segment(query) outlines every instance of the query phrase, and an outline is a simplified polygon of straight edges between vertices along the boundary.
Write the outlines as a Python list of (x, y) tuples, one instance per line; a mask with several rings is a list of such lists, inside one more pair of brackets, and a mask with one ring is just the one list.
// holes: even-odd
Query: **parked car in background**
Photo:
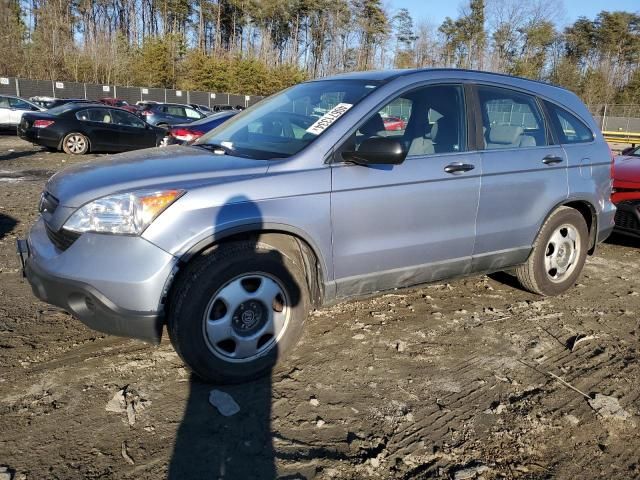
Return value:
[(31, 102), (46, 109), (50, 109), (55, 107), (69, 103), (96, 103), (90, 100), (75, 98), (60, 98), (41, 96), (37, 96), (33, 97), (29, 97)]
[[(261, 102), (190, 144), (113, 157), (60, 171), (46, 183), (40, 205), (41, 214), (26, 239), (18, 243), (28, 279), (37, 297), (65, 309), (96, 330), (159, 342), (165, 324), (177, 352), (196, 374), (212, 382), (239, 382), (268, 372), (296, 345), (311, 309), (349, 298), (468, 274), (512, 270), (526, 290), (541, 295), (560, 295), (576, 283), (587, 257), (613, 230), (615, 207), (611, 201), (611, 153), (590, 112), (574, 93), (545, 83), (503, 75), (454, 69), (428, 69), (381, 72), (359, 72), (303, 83)], [(381, 113), (400, 107), (412, 108), (405, 131), (391, 135), (386, 131)], [(328, 98), (334, 99), (329, 111), (318, 120), (311, 113)]]
[(616, 157), (613, 170), (613, 186), (612, 201), (616, 204), (617, 208), (615, 219), (616, 232), (625, 234), (640, 237), (640, 147), (626, 149), (623, 155)]
[(390, 116), (383, 117), (384, 126), (386, 131), (403, 131), (406, 127), (406, 122), (402, 119), (398, 117)]
[(152, 103), (143, 107), (138, 114), (148, 123), (163, 128), (168, 129), (170, 126), (182, 123), (187, 123), (204, 118), (207, 116), (188, 105), (169, 103)]
[(210, 115), (214, 113), (215, 113), (213, 109), (207, 106), (198, 104), (192, 104), (194, 103), (188, 105), (206, 115)]
[(35, 112), (44, 110), (43, 108), (30, 102), (18, 97), (5, 95), (0, 95), (0, 129), (10, 129), (15, 130), (21, 120), (24, 113), (29, 112)]
[(99, 100), (100, 103), (114, 107), (118, 107), (128, 111), (131, 113), (137, 113), (139, 109), (137, 106), (130, 105), (129, 103), (124, 100), (116, 98), (103, 98)]
[(180, 124), (170, 127), (168, 134), (165, 138), (163, 145), (184, 144), (195, 140), (239, 113), (238, 111), (228, 111), (224, 112), (215, 113), (204, 118), (190, 123)]
[(235, 106), (227, 104), (223, 104), (221, 105), (213, 105), (212, 108), (214, 112), (230, 111), (237, 110), (242, 110), (245, 108), (241, 106)]
[(148, 106), (160, 103), (163, 103), (161, 102), (148, 100), (144, 100), (142, 101), (138, 101), (136, 102), (136, 106), (140, 108), (144, 108)]
[(100, 104), (85, 104), (69, 103), (49, 110), (45, 112), (24, 114), (18, 128), (18, 134), (23, 139), (52, 150), (62, 150), (69, 154), (79, 155), (94, 151), (123, 151), (158, 146), (166, 132), (162, 129), (148, 124), (136, 116), (125, 110)]

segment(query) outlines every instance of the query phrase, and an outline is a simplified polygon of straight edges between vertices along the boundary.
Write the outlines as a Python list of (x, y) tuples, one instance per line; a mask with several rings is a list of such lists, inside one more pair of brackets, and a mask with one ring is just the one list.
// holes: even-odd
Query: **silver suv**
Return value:
[(196, 374), (215, 382), (237, 382), (265, 373), (296, 344), (310, 309), (348, 298), (463, 275), (512, 269), (526, 290), (542, 295), (559, 295), (575, 283), (587, 257), (612, 231), (615, 208), (611, 202), (610, 150), (582, 101), (569, 91), (543, 83), (489, 73), (444, 69), (355, 73), (300, 84), (259, 103), (189, 145), (132, 152), (64, 170), (49, 179), (39, 205), (41, 216), (19, 247), (29, 281), (38, 298), (66, 309), (94, 330), (159, 342), (164, 324), (177, 351)]

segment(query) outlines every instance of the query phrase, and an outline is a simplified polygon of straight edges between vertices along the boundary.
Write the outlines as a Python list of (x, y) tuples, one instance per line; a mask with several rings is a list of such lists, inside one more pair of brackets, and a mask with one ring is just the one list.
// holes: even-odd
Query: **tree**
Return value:
[(397, 42), (396, 47), (396, 55), (395, 64), (397, 68), (407, 68), (415, 65), (415, 53), (414, 49), (415, 43), (418, 37), (415, 33), (413, 19), (408, 9), (402, 7), (393, 18), (393, 24), (395, 28), (395, 34)]

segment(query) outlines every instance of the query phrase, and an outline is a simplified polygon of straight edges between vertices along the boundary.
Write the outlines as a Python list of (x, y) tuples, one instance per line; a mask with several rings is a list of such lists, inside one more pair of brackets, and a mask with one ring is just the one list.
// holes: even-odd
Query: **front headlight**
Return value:
[(95, 200), (83, 206), (73, 213), (62, 228), (79, 233), (90, 232), (133, 235), (140, 235), (152, 221), (169, 206), (186, 192), (182, 190), (152, 190), (148, 189), (121, 194), (112, 195)]

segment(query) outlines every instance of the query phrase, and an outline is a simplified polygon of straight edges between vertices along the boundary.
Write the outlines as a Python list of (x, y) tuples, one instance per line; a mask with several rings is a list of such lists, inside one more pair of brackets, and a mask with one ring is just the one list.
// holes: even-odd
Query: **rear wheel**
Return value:
[(172, 344), (186, 364), (198, 375), (208, 381), (223, 383), (238, 383), (266, 374), (298, 342), (310, 307), (308, 290), (303, 265), (295, 251), (283, 253), (262, 242), (241, 241), (217, 246), (188, 265), (177, 281), (170, 300), (168, 328)]
[(561, 207), (552, 213), (540, 230), (532, 252), (527, 262), (516, 268), (516, 275), (522, 286), (533, 293), (548, 296), (561, 294), (569, 288), (574, 285), (583, 268), (587, 256), (589, 233), (584, 217), (576, 210), (568, 207)]
[(65, 136), (62, 143), (62, 147), (65, 153), (75, 155), (81, 155), (87, 153), (89, 150), (89, 139), (84, 135), (80, 133), (76, 132), (72, 132)]

